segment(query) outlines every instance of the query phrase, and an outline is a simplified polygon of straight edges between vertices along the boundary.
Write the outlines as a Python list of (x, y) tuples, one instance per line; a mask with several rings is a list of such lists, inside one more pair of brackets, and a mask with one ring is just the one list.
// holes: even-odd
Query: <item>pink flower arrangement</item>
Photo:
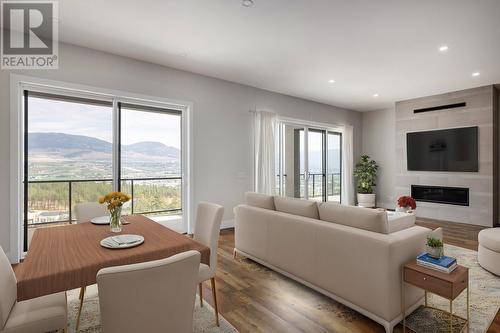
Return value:
[(402, 196), (397, 200), (398, 206), (403, 207), (409, 207), (413, 210), (417, 209), (416, 208), (416, 202), (412, 197), (408, 196)]

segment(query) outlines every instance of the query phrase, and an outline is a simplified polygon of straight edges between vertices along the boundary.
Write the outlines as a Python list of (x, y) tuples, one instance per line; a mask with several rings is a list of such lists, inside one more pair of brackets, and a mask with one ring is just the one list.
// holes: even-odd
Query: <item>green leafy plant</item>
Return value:
[(426, 245), (432, 248), (442, 248), (443, 246), (443, 242), (441, 240), (431, 237), (429, 237), (428, 236)]
[(367, 155), (363, 155), (360, 160), (356, 165), (354, 171), (354, 176), (357, 181), (357, 192), (364, 194), (369, 194), (373, 193), (373, 189), (376, 185), (376, 179), (378, 167), (377, 163), (373, 160)]

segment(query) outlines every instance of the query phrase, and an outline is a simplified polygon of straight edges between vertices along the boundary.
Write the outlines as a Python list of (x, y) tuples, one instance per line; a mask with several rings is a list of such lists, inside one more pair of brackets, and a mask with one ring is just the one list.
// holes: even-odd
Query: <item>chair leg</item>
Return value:
[(202, 288), (203, 290), (202, 284), (203, 283), (199, 283), (199, 293), (200, 307), (203, 307), (203, 295)]
[(212, 289), (213, 297), (215, 308), (215, 312), (216, 324), (218, 327), (220, 326), (219, 321), (218, 310), (218, 306), (216, 294), (215, 278), (213, 276), (211, 279), (211, 285)]
[(79, 300), (81, 300), (84, 292), (84, 287), (81, 287), (80, 289), (79, 296)]
[(80, 302), (78, 311), (77, 315), (75, 331), (76, 332), (78, 331), (80, 322), (80, 318), (83, 305), (84, 300), (84, 296), (86, 288), (87, 287), (82, 287), (80, 290)]
[(237, 258), (237, 254), (235, 250), (233, 250), (233, 260), (236, 260)]

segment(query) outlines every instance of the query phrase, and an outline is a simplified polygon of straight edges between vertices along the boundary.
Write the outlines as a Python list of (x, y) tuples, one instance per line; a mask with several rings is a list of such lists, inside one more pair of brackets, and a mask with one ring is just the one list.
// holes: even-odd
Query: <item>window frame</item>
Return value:
[[(24, 136), (26, 121), (24, 106), (24, 90), (42, 94), (60, 95), (69, 98), (94, 100), (112, 103), (113, 111), (113, 165), (117, 165), (119, 156), (116, 152), (118, 143), (115, 139), (118, 135), (119, 119), (117, 110), (119, 103), (138, 105), (151, 108), (167, 110), (173, 110), (181, 112), (181, 165), (183, 226), (186, 232), (190, 232), (193, 228), (191, 218), (194, 214), (192, 203), (192, 146), (193, 138), (192, 121), (193, 103), (184, 101), (154, 96), (144, 95), (115, 90), (51, 80), (15, 74), (10, 74), (10, 195), (9, 219), (10, 223), (10, 247), (7, 255), (12, 263), (17, 263), (24, 257), (23, 240), (25, 231), (24, 224), (24, 188), (25, 160), (24, 155), (27, 143)], [(113, 179), (117, 180), (117, 175), (113, 174)], [(118, 188), (118, 184), (114, 184), (114, 188)], [(114, 166), (114, 173), (118, 171)]]

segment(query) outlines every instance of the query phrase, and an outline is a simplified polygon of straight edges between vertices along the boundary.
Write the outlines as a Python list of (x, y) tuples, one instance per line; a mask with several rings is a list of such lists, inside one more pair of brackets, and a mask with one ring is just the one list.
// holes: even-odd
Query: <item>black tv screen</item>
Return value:
[(413, 171), (442, 171), (465, 172), (478, 172), (478, 127), (467, 127), (465, 128), (460, 128), (441, 130), (418, 132), (407, 133), (407, 169)]

